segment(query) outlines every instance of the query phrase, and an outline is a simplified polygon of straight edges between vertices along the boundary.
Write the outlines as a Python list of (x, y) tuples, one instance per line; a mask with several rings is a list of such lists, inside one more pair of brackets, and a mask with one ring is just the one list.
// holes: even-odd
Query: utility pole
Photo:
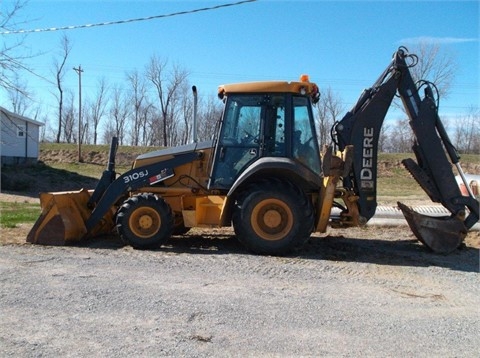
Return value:
[(81, 127), (82, 105), (81, 107), (82, 102), (82, 98), (81, 93), (82, 93), (81, 88), (81, 75), (84, 71), (79, 64), (78, 68), (73, 68), (77, 73), (79, 77), (79, 108), (78, 129), (78, 162), (82, 162), (81, 149)]

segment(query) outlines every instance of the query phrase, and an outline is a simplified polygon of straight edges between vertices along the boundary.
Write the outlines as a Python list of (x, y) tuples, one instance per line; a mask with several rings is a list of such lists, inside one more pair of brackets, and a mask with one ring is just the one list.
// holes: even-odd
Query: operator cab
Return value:
[(209, 189), (229, 189), (238, 177), (254, 162), (264, 157), (279, 158), (289, 158), (313, 172), (318, 176), (321, 172), (320, 157), (311, 103), (314, 91), (318, 96), (318, 88), (309, 82), (257, 82), (220, 86), (219, 95), (225, 102), (224, 112), (221, 120), (217, 138), (211, 175), (209, 185)]

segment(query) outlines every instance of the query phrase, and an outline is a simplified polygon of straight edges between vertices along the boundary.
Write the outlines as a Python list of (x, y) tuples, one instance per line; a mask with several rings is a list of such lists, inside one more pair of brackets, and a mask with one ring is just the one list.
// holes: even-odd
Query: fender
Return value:
[(231, 196), (241, 185), (253, 178), (257, 178), (263, 176), (263, 171), (267, 172), (270, 176), (285, 177), (306, 190), (318, 190), (322, 182), (321, 177), (296, 161), (289, 158), (271, 157), (263, 157), (247, 168), (235, 181), (226, 196)]
[(227, 194), (221, 215), (220, 222), (222, 226), (228, 225), (231, 218), (231, 214), (236, 195), (237, 190), (243, 185), (254, 179), (263, 178), (267, 176), (283, 177), (291, 181), (296, 185), (306, 191), (317, 191), (321, 186), (322, 178), (296, 161), (289, 158), (271, 157), (265, 157), (260, 159), (247, 168), (237, 179), (233, 184)]

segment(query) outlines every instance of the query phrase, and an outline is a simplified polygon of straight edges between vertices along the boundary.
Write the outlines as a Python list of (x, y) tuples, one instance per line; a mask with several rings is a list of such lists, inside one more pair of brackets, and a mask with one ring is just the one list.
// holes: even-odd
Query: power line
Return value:
[(207, 11), (214, 10), (227, 7), (235, 6), (257, 1), (258, 0), (245, 0), (232, 3), (228, 3), (214, 6), (178, 12), (167, 14), (150, 16), (146, 17), (123, 20), (112, 21), (92, 24), (76, 25), (60, 27), (43, 28), (39, 29), (23, 30), (15, 30), (0, 32), (0, 35), (17, 34), (37, 33), (42, 32), (47, 32), (78, 29), (89, 28), (103, 26), (115, 25), (135, 22), (152, 20), (157, 19), (176, 16), (189, 14)]

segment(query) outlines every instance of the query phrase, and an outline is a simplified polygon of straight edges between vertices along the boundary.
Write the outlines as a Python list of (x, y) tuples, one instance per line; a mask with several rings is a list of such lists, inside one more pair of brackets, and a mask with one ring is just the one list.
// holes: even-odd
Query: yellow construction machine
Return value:
[[(403, 164), (434, 202), (439, 202), (452, 213), (447, 217), (431, 217), (422, 215), (402, 204), (398, 204), (412, 230), (419, 240), (435, 252), (448, 253), (459, 247), (471, 227), (479, 220), (479, 204), (473, 195), (463, 196), (456, 181), (452, 166), (463, 176), (458, 154), (451, 143), (439, 117), (435, 86), (428, 82), (414, 83), (409, 69), (416, 64), (417, 57), (401, 47), (394, 54), (390, 63), (372, 87), (363, 91), (357, 103), (332, 129), (332, 144), (318, 143), (312, 107), (320, 97), (318, 87), (305, 76), (298, 82), (257, 82), (222, 85), (217, 92), (225, 107), (211, 141), (199, 142), (140, 155), (126, 174), (115, 173), (116, 137), (112, 141), (108, 165), (95, 189), (72, 192), (44, 193), (40, 194), (42, 213), (26, 239), (30, 243), (59, 245), (78, 241), (104, 234), (118, 234), (125, 242), (138, 249), (156, 248), (165, 243), (172, 235), (185, 233), (192, 227), (233, 227), (237, 238), (250, 251), (261, 254), (283, 255), (301, 247), (314, 231), (325, 232), (328, 225), (338, 227), (365, 225), (376, 211), (378, 138), (383, 121), (396, 93), (402, 98), (415, 139), (413, 148), (417, 161), (406, 159)], [(425, 91), (422, 99), (419, 92), (421, 87)], [(340, 214), (332, 216), (333, 207)]]

